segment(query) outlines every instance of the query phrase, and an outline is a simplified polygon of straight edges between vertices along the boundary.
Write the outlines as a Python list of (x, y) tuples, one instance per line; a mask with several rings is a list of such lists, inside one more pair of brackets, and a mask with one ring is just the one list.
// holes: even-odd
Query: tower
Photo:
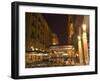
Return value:
[(74, 27), (73, 22), (73, 16), (68, 16), (68, 23), (67, 27), (68, 25), (67, 32), (68, 32), (67, 35), (68, 36), (67, 39), (68, 40), (67, 43), (71, 45), (72, 45), (72, 38), (74, 33), (74, 29), (73, 25)]
[(52, 35), (52, 45), (58, 45), (59, 43), (57, 35), (54, 33)]

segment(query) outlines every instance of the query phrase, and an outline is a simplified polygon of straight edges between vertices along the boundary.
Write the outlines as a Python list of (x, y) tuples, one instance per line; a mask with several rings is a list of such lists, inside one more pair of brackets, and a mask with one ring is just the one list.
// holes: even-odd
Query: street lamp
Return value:
[(85, 60), (85, 64), (88, 64), (88, 46), (87, 39), (87, 35), (86, 28), (87, 28), (86, 24), (83, 24), (82, 27), (83, 31), (82, 36), (83, 46), (84, 56)]

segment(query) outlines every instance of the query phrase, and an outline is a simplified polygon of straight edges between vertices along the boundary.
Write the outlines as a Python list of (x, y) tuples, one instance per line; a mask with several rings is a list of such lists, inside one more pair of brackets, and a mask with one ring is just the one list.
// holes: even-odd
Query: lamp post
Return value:
[(87, 35), (86, 28), (87, 30), (86, 24), (83, 24), (82, 27), (83, 31), (82, 35), (83, 47), (84, 54), (85, 64), (88, 64), (89, 60), (88, 62), (88, 46), (87, 39)]
[(78, 50), (79, 56), (80, 64), (83, 64), (83, 56), (82, 45), (81, 38), (82, 37), (78, 36)]

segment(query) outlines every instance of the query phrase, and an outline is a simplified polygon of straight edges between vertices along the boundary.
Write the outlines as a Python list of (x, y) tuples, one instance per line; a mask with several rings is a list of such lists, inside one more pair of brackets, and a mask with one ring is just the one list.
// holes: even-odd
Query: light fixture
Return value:
[(78, 40), (82, 39), (80, 38), (82, 37), (78, 36)]
[(34, 51), (34, 47), (32, 46), (31, 45), (31, 50)]
[(82, 26), (83, 32), (86, 32), (86, 24), (83, 24)]

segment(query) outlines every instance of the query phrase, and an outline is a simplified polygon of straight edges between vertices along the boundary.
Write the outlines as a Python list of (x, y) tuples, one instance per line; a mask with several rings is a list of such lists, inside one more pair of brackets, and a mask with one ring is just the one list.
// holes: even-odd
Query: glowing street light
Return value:
[(78, 38), (78, 50), (80, 62), (80, 64), (83, 64), (83, 55), (82, 46), (81, 37), (80, 36), (76, 37)]
[(33, 46), (31, 46), (31, 50), (34, 51), (35, 50)]
[(82, 26), (83, 32), (86, 32), (86, 24), (83, 24)]

